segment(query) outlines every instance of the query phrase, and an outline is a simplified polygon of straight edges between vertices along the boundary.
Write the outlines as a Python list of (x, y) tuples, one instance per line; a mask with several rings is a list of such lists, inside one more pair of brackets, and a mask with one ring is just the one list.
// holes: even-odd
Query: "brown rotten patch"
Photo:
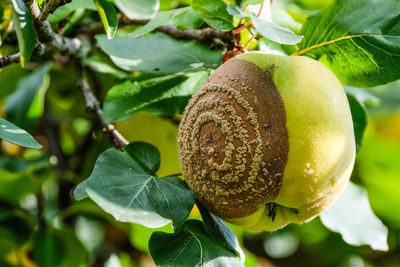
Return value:
[(243, 217), (251, 214), (256, 211), (258, 207), (274, 200), (279, 193), (283, 174), (287, 161), (289, 148), (285, 109), (280, 95), (271, 78), (271, 70), (264, 71), (253, 63), (243, 60), (230, 60), (216, 70), (192, 98), (185, 110), (180, 126), (178, 140), (180, 161), (185, 178), (189, 187), (194, 190), (199, 201), (206, 207), (220, 217), (227, 218)]

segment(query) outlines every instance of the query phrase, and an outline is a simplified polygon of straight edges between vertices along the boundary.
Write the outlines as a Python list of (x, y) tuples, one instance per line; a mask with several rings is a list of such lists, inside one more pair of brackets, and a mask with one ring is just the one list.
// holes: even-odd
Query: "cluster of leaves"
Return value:
[[(158, 177), (161, 159), (158, 149), (145, 142), (133, 142), (123, 147), (122, 153), (112, 148), (104, 151), (105, 141), (98, 137), (98, 126), (84, 112), (84, 102), (79, 94), (71, 91), (83, 69), (89, 73), (100, 94), (106, 91), (102, 107), (102, 119), (107, 123), (125, 121), (144, 111), (163, 117), (181, 114), (190, 97), (221, 63), (223, 54), (228, 49), (244, 47), (282, 55), (307, 56), (320, 61), (332, 70), (345, 87), (352, 113), (357, 144), (359, 149), (368, 120), (366, 105), (377, 105), (380, 101), (362, 88), (386, 84), (400, 79), (400, 3), (389, 0), (356, 0), (312, 1), (299, 0), (294, 3), (276, 0), (271, 7), (269, 1), (254, 0), (240, 1), (205, 0), (180, 1), (146, 0), (74, 0), (59, 7), (46, 19), (62, 37), (82, 37), (82, 50), (91, 49), (81, 57), (71, 58), (58, 54), (56, 49), (39, 53), (41, 45), (29, 8), (23, 0), (11, 0), (0, 5), (2, 54), (13, 53), (18, 42), (20, 63), (25, 69), (10, 66), (1, 71), (0, 83), (8, 83), (0, 93), (0, 98), (7, 96), (4, 109), (7, 120), (0, 119), (0, 138), (11, 143), (28, 148), (23, 155), (0, 155), (0, 166), (4, 171), (5, 190), (0, 189), (0, 230), (8, 234), (7, 239), (0, 237), (0, 248), (7, 247), (0, 255), (0, 264), (13, 253), (23, 251), (27, 240), (31, 239), (34, 260), (41, 266), (78, 266), (86, 261), (86, 253), (70, 227), (56, 227), (61, 224), (68, 225), (68, 218), (86, 213), (112, 221), (107, 217), (110, 213), (116, 221), (152, 228), (169, 227), (169, 232), (151, 231), (148, 248), (154, 262), (159, 266), (243, 265), (245, 257), (235, 233), (220, 219), (197, 204), (202, 220), (187, 220), (195, 203), (194, 192), (187, 188), (185, 182), (176, 176)], [(353, 246), (367, 245), (378, 250), (387, 250), (387, 229), (371, 210), (366, 191), (351, 182), (346, 191), (330, 210), (320, 216), (323, 224), (329, 229), (342, 235), (345, 242)], [(241, 38), (240, 44), (216, 38), (204, 40), (197, 38), (203, 29), (210, 29), (222, 35), (229, 33)], [(52, 208), (52, 193), (43, 193), (57, 187), (70, 201)], [(53, 125), (58, 123), (66, 133), (59, 144)], [(312, 12), (306, 9), (322, 3), (327, 3), (322, 11)], [(34, 150), (42, 147), (28, 132), (35, 133), (45, 147), (40, 152)], [(77, 184), (73, 195), (78, 202), (71, 203), (68, 192)], [(48, 1), (36, 1), (43, 12)], [(53, 254), (45, 251), (49, 246), (56, 247)], [(22, 78), (18, 82), (12, 81), (12, 74)], [(99, 140), (96, 145), (91, 143), (93, 134)], [(95, 248), (90, 246), (86, 241), (86, 249), (93, 252)], [(97, 34), (100, 25), (106, 34)], [(103, 211), (95, 210), (93, 203), (97, 204)], [(78, 184), (85, 177), (91, 172), (90, 177)], [(169, 32), (162, 29), (168, 25)], [(29, 68), (37, 69), (26, 73)], [(70, 77), (67, 82), (62, 76)], [(5, 13), (12, 10), (12, 16)], [(92, 202), (84, 201), (88, 197)]]

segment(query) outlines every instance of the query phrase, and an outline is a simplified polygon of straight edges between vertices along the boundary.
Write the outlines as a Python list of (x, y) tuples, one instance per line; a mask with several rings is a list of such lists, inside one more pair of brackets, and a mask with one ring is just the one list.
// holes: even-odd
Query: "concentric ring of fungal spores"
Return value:
[(270, 72), (262, 70), (254, 64), (243, 60), (230, 60), (215, 71), (188, 103), (180, 127), (178, 138), (179, 151), (182, 170), (189, 187), (193, 189), (200, 202), (216, 214), (222, 217), (241, 217), (251, 214), (260, 206), (274, 199), (279, 192), (283, 171), (287, 161), (288, 145), (288, 138), (285, 124), (286, 120), (283, 103), (278, 91), (271, 81)]

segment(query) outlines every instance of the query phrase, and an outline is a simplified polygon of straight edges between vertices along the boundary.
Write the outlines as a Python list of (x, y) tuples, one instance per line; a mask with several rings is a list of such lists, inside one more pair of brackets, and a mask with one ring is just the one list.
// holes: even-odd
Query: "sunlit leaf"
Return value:
[(117, 16), (116, 11), (112, 3), (111, 3), (107, 0), (94, 0), (104, 27), (108, 39), (112, 39), (114, 37), (117, 30), (118, 24), (118, 20)]
[(246, 13), (236, 6), (230, 4), (227, 9), (230, 14), (238, 18), (250, 18), (255, 28), (259, 34), (266, 38), (278, 43), (283, 44), (297, 44), (302, 40), (302, 36), (297, 35), (290, 30), (286, 28), (276, 24), (261, 19), (251, 14)]
[(366, 191), (360, 187), (350, 182), (343, 193), (330, 209), (321, 214), (321, 219), (325, 226), (332, 230), (341, 234), (346, 243), (357, 246), (363, 245), (367, 245), (376, 250), (388, 250), (387, 238), (388, 234), (388, 228), (376, 217), (371, 209)]
[(42, 148), (42, 145), (41, 145), (28, 133), (24, 130), (5, 120), (1, 118), (0, 119), (0, 138), (1, 138), (11, 143), (25, 147), (38, 149)]
[(20, 53), (20, 57), (21, 65), (24, 66), (25, 62), (29, 61), (32, 55), (36, 45), (36, 35), (33, 24), (32, 20), (32, 16), (29, 10), (26, 6), (23, 0), (10, 0), (12, 5), (13, 15), (13, 19), (18, 40), (19, 49)]
[(304, 36), (304, 40), (299, 46), (299, 51), (294, 54), (310, 57), (320, 61), (332, 70), (343, 84), (358, 87), (372, 87), (400, 79), (400, 1), (356, 0), (352, 1), (344, 0), (338, 0), (328, 8), (321, 12), (308, 18), (301, 31)]
[(218, 30), (229, 30), (233, 29), (233, 19), (231, 15), (226, 10), (226, 3), (222, 0), (193, 0), (191, 5), (194, 10), (198, 13), (201, 18), (205, 20), (208, 25)]

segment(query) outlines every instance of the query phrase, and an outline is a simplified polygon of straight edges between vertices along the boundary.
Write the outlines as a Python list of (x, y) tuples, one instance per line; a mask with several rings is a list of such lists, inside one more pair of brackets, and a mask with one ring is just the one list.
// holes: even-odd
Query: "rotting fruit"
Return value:
[(228, 222), (249, 228), (272, 231), (292, 222), (301, 223), (309, 220), (330, 206), (343, 190), (351, 174), (355, 157), (355, 144), (352, 120), (348, 102), (342, 86), (335, 76), (321, 63), (306, 57), (282, 56), (254, 52), (240, 55), (230, 60), (218, 68), (191, 99), (186, 108), (179, 129), (178, 139), (179, 155), (183, 174), (189, 187), (195, 191), (197, 199), (208, 209)]

